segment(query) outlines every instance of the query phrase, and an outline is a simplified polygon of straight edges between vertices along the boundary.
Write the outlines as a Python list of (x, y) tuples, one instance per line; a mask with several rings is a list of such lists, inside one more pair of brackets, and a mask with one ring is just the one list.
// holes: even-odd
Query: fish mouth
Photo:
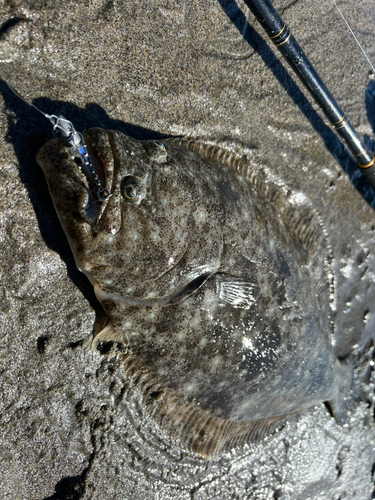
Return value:
[(92, 171), (80, 164), (79, 158), (75, 157), (74, 160), (79, 166), (86, 179), (87, 183), (86, 187), (87, 197), (83, 202), (80, 210), (85, 220), (92, 226), (97, 225), (101, 218), (108, 204), (109, 199), (113, 195), (114, 183), (114, 164), (106, 161), (100, 153), (98, 148), (92, 137), (87, 132), (83, 132), (89, 156), (91, 160), (93, 171)]

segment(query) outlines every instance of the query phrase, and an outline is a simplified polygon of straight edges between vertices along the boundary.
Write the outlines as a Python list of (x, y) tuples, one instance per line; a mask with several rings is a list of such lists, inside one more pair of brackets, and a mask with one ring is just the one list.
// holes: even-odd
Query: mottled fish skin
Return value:
[(348, 383), (348, 370), (334, 355), (331, 343), (333, 324), (331, 303), (334, 291), (330, 274), (330, 253), (322, 222), (307, 201), (283, 190), (253, 171), (243, 162), (220, 149), (182, 140), (138, 141), (116, 131), (95, 128), (84, 133), (91, 153), (103, 167), (101, 173), (112, 196), (105, 202), (96, 202), (84, 176), (57, 138), (50, 141), (38, 152), (37, 160), (45, 174), (56, 210), (66, 232), (78, 266), (89, 278), (109, 318), (109, 326), (96, 338), (96, 343), (107, 340), (122, 341), (128, 349), (123, 361), (129, 377), (140, 387), (144, 405), (178, 442), (203, 455), (212, 456), (234, 445), (260, 438), (283, 422), (286, 416), (322, 402), (329, 402), (338, 420), (344, 415), (343, 400)]

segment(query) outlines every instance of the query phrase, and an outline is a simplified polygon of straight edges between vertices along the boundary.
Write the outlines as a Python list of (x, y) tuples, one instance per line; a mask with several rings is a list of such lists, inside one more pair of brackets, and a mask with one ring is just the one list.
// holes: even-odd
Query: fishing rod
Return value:
[(270, 39), (286, 59), (292, 68), (306, 86), (325, 114), (346, 147), (355, 159), (362, 174), (375, 190), (375, 157), (366, 147), (347, 118), (323, 82), (284, 22), (276, 10), (268, 0), (243, 0), (266, 32)]

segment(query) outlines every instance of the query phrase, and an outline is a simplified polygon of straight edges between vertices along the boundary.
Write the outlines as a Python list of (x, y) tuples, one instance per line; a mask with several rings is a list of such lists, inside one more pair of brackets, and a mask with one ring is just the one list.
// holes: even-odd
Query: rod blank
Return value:
[(302, 81), (320, 106), (335, 130), (342, 140), (344, 144), (355, 159), (362, 173), (371, 186), (375, 189), (375, 157), (366, 147), (347, 118), (325, 85), (284, 22), (270, 2), (266, 0), (243, 0), (260, 23), (273, 43), (279, 50)]

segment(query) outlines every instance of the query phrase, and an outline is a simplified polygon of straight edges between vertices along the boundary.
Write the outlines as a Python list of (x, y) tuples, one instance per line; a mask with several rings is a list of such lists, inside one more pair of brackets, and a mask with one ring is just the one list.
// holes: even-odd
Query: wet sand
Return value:
[[(279, 182), (307, 196), (320, 213), (326, 225), (334, 257), (334, 269), (337, 286), (336, 344), (338, 355), (348, 355), (351, 345), (358, 345), (360, 351), (355, 362), (355, 387), (370, 403), (350, 403), (347, 425), (339, 427), (323, 405), (307, 412), (263, 443), (232, 452), (215, 461), (202, 460), (175, 446), (138, 408), (136, 392), (122, 390), (127, 382), (114, 348), (105, 357), (89, 348), (95, 318), (102, 313), (89, 284), (76, 269), (35, 157), (38, 148), (52, 135), (48, 120), (14, 96), (5, 83), (1, 83), (0, 146), (0, 257), (2, 278), (0, 283), (1, 347), (0, 369), (1, 443), (0, 496), (5, 499), (181, 499), (368, 499), (373, 492), (374, 436), (374, 375), (360, 382), (373, 355), (368, 347), (375, 330), (375, 221), (373, 196), (320, 113), (290, 71), (284, 69), (244, 4), (230, 1), (195, 1), (71, 2), (42, 2), (0, 2), (0, 71), (19, 93), (49, 114), (64, 114), (81, 130), (93, 126), (118, 129), (140, 139), (179, 134), (216, 142), (244, 156), (253, 168), (262, 167)], [(366, 136), (370, 144), (374, 137), (375, 81), (369, 79), (369, 69), (330, 3), (324, 0), (288, 2), (273, 2), (360, 134)], [(366, 48), (373, 53), (375, 30), (369, 1), (342, 1), (340, 7), (359, 30)]]

